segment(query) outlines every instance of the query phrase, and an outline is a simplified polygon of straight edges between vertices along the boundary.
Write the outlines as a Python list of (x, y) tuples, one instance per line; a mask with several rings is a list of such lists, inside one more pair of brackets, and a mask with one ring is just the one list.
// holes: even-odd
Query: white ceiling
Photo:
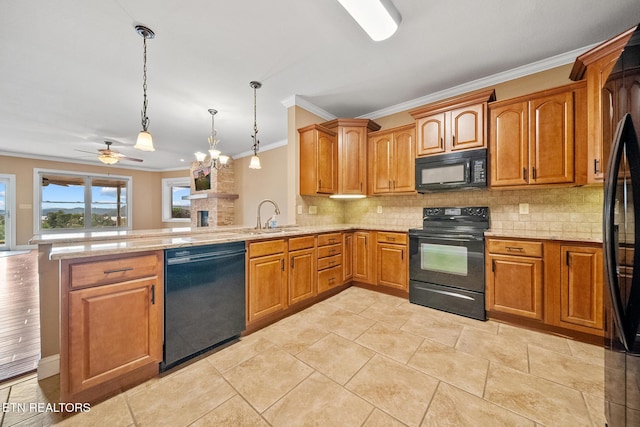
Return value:
[[(261, 147), (287, 140), (286, 99), (310, 103), (336, 117), (374, 116), (376, 111), (421, 98), (440, 91), (592, 45), (612, 37), (640, 22), (638, 0), (453, 0), (449, 1), (393, 0), (403, 19), (396, 34), (384, 42), (372, 42), (336, 0), (187, 0), (179, 1), (129, 0), (0, 0), (0, 154), (54, 158), (98, 164), (97, 159), (76, 150), (96, 151), (107, 138), (125, 144), (114, 147), (125, 154), (144, 159), (144, 170), (169, 170), (187, 167), (195, 151), (205, 151), (212, 121), (208, 109), (217, 108), (216, 123), (221, 151), (232, 156), (248, 152), (252, 144), (253, 92), (248, 83), (253, 79), (264, 83), (257, 93), (258, 128)], [(138, 23), (154, 30), (156, 38), (148, 42), (148, 114), (156, 152), (140, 152), (131, 148), (140, 129), (140, 111), (142, 103), (142, 39), (133, 28)], [(122, 166), (138, 167), (137, 163), (121, 162)]]

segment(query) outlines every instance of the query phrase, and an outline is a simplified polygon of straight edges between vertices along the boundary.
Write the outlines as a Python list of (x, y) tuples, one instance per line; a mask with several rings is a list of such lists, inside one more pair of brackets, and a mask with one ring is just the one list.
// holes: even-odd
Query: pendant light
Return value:
[(141, 118), (142, 130), (139, 134), (134, 148), (143, 151), (155, 151), (151, 135), (148, 131), (149, 119), (147, 116), (147, 64), (146, 66), (147, 58), (147, 39), (151, 39), (155, 37), (155, 35), (153, 31), (146, 27), (137, 25), (139, 26), (135, 26), (136, 31), (143, 39), (144, 52), (143, 57), (143, 104), (141, 112)]
[[(229, 156), (223, 155), (221, 153), (217, 148), (217, 146), (220, 141), (215, 138), (217, 132), (216, 132), (214, 124), (214, 118), (218, 111), (214, 109), (210, 109), (208, 110), (212, 117), (211, 135), (208, 139), (209, 145), (209, 149), (210, 167), (219, 170), (219, 169), (228, 167)], [(207, 154), (199, 151), (194, 153), (198, 162), (202, 164), (206, 159)]]
[(254, 154), (251, 158), (249, 166), (250, 169), (261, 169), (260, 160), (258, 156), (259, 146), (259, 141), (257, 138), (258, 129), (257, 128), (256, 100), (256, 90), (261, 87), (261, 83), (256, 81), (251, 81), (250, 84), (254, 91), (254, 131), (252, 137), (253, 141), (253, 145), (252, 150)]

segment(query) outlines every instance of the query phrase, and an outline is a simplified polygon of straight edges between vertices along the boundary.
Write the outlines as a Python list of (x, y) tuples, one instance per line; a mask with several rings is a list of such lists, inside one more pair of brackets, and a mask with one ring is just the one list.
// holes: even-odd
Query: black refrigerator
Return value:
[(605, 102), (603, 106), (603, 118), (605, 126), (617, 123), (611, 143), (604, 184), (603, 239), (605, 266), (605, 282), (608, 290), (605, 294), (605, 413), (608, 427), (640, 426), (640, 251), (637, 246), (640, 241), (640, 227), (637, 221), (640, 217), (640, 99), (640, 29), (636, 28), (609, 77), (603, 90)]

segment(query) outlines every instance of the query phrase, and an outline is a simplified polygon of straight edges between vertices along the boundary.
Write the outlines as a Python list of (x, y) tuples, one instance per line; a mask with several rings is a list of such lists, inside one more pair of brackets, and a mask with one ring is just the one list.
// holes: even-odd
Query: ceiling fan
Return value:
[[(103, 163), (108, 165), (112, 165), (117, 163), (121, 160), (125, 160), (137, 162), (143, 162), (142, 159), (135, 158), (127, 156), (113, 149), (111, 149), (112, 141), (104, 141), (106, 148), (98, 149), (98, 159)], [(89, 153), (91, 152), (80, 150), (75, 150), (83, 152)]]

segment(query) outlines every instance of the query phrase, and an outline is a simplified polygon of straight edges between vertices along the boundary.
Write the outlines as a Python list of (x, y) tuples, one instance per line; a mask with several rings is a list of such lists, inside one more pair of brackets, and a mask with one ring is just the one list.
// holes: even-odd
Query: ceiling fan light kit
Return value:
[(395, 33), (402, 19), (400, 14), (393, 4), (391, 0), (337, 0), (369, 36), (374, 41), (382, 41), (387, 39)]
[(134, 27), (136, 31), (143, 39), (143, 104), (141, 112), (141, 118), (142, 130), (139, 134), (134, 148), (143, 151), (155, 151), (151, 135), (148, 131), (149, 119), (147, 115), (147, 47), (147, 39), (151, 39), (155, 37), (155, 33), (153, 31), (146, 27), (138, 25)]

